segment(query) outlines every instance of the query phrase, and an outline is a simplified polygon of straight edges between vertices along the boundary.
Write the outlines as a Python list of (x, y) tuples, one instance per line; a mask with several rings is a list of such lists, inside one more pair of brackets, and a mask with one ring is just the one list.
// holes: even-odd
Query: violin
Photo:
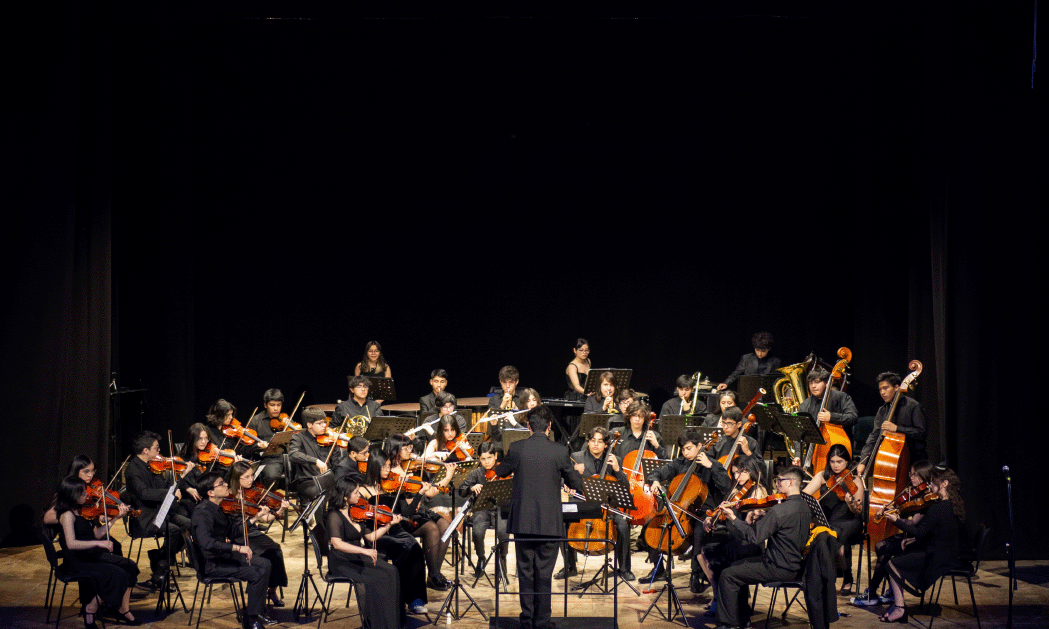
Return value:
[[(232, 497), (222, 498), (220, 505), (223, 512), (227, 514), (233, 514), (240, 513), (242, 504), (239, 499)], [(245, 516), (252, 517), (259, 513), (261, 506), (253, 503), (245, 502), (243, 504)]]
[(367, 474), (368, 461), (358, 461), (357, 466), (358, 472), (362, 474)]
[(364, 521), (374, 521), (381, 525), (386, 525), (392, 523), (393, 514), (390, 507), (372, 505), (364, 498), (360, 498), (356, 504), (349, 507), (350, 516), (352, 520), (361, 522)]
[(753, 498), (740, 500), (732, 507), (741, 512), (747, 512), (755, 510), (768, 509), (782, 502), (787, 499), (786, 494), (779, 493), (772, 494), (764, 498)]
[(499, 480), (504, 480), (512, 478), (512, 473), (508, 476), (501, 477), (497, 477), (495, 472), (493, 467), (493, 469), (485, 470), (484, 474), (486, 481)]
[(438, 462), (424, 462), (421, 457), (413, 454), (410, 460), (405, 467), (405, 463), (402, 460), (402, 467), (404, 467), (409, 474), (414, 473), (419, 473), (421, 470), (431, 474), (439, 472), (444, 466)]
[(317, 435), (316, 438), (318, 444), (325, 447), (334, 445), (343, 449), (347, 449), (349, 440), (354, 436), (348, 433), (340, 433), (328, 428), (324, 434)]
[(287, 413), (281, 413), (278, 417), (270, 420), (270, 428), (276, 432), (288, 430), (302, 430), (302, 425), (296, 422), (289, 421), (290, 417)]
[(894, 513), (902, 517), (906, 508), (908, 515), (918, 512), (929, 503), (939, 499), (939, 495), (931, 491), (926, 481), (916, 486), (908, 486), (890, 502), (884, 506), (884, 510), (880, 510), (873, 516), (874, 522), (879, 523), (888, 513)]
[(216, 462), (221, 466), (228, 467), (232, 465), (237, 459), (237, 454), (232, 450), (220, 450), (214, 444), (210, 444), (210, 449), (198, 452), (198, 461), (202, 464), (207, 465)]
[(474, 454), (473, 448), (469, 443), (464, 433), (458, 440), (447, 440), (444, 446), (449, 453), (449, 458), (453, 457), (459, 461), (464, 461), (469, 458), (473, 458)]
[[(856, 494), (859, 488), (854, 481), (851, 471), (846, 467), (841, 472), (827, 476), (826, 483), (829, 489), (839, 497), (843, 501), (847, 501), (847, 496)], [(828, 472), (830, 468), (827, 468), (823, 471)]]
[(276, 512), (282, 507), (285, 497), (282, 490), (268, 491), (260, 485), (255, 485), (252, 487), (244, 490), (245, 499), (251, 502), (259, 505), (268, 507), (271, 511)]
[[(752, 479), (746, 482), (732, 497), (728, 502), (741, 502), (747, 494), (756, 485)], [(727, 519), (723, 507), (720, 506), (715, 509), (706, 511), (706, 515), (708, 516), (708, 523), (713, 521), (714, 519), (723, 520)]]
[[(88, 520), (94, 520), (99, 519), (104, 513), (107, 519), (116, 519), (120, 517), (119, 508), (113, 505), (107, 504), (104, 506), (97, 504), (86, 504), (80, 507), (79, 512), (80, 516)], [(128, 511), (128, 515), (135, 517), (141, 514), (141, 510)]]
[[(96, 503), (104, 499), (105, 504), (108, 506), (118, 507), (125, 504), (119, 499), (119, 493), (115, 490), (109, 489), (105, 489), (101, 481), (97, 478), (93, 478), (91, 482), (87, 484), (85, 493), (90, 500)], [(129, 513), (132, 517), (137, 517), (141, 514), (141, 510), (132, 509)]]
[[(418, 493), (422, 488), (424, 482), (421, 477), (415, 476), (404, 477), (392, 471), (390, 478), (382, 481), (381, 486), (383, 490), (388, 493), (396, 493), (403, 487), (404, 492), (414, 494)], [(449, 489), (447, 486), (442, 487), (431, 485), (443, 493), (448, 493)]]
[(222, 430), (223, 435), (231, 439), (238, 440), (245, 445), (251, 445), (258, 441), (258, 435), (256, 431), (252, 429), (242, 427), (237, 419), (233, 419), (230, 424), (223, 427)]
[(155, 474), (162, 474), (169, 471), (173, 471), (178, 474), (182, 473), (186, 470), (187, 464), (184, 460), (179, 457), (169, 457), (167, 458), (158, 456), (156, 459), (149, 461), (148, 466), (150, 470)]

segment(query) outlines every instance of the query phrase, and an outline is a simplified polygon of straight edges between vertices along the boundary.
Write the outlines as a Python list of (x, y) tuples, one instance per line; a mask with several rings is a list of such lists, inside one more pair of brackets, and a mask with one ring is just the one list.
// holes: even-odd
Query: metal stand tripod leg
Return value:
[[(439, 609), (433, 622), (435, 627), (443, 614), (450, 613), (455, 620), (465, 617), (471, 607), (475, 607), (485, 621), (489, 620), (483, 611), (477, 603), (470, 595), (461, 583), (458, 571), (454, 571), (454, 577), (453, 586), (447, 595), (442, 605)], [(457, 565), (459, 560), (458, 529), (453, 529), (452, 537), (453, 559), (453, 565)], [(469, 599), (470, 603), (460, 614), (459, 609), (459, 595), (460, 589), (465, 597)], [(454, 613), (451, 613), (453, 597), (455, 609)]]
[[(667, 563), (665, 574), (665, 583), (656, 598), (639, 620), (639, 623), (643, 622), (654, 608), (667, 622), (676, 622), (676, 618), (680, 615), (680, 621), (685, 627), (690, 627), (672, 581), (673, 575), (673, 553), (668, 544)], [(664, 540), (669, 534), (669, 527), (673, 524), (668, 520), (662, 528), (659, 546), (662, 550)], [(665, 613), (657, 607), (660, 599), (664, 593), (668, 593), (667, 612)], [(662, 560), (662, 553), (654, 569), (658, 569), (658, 562)]]

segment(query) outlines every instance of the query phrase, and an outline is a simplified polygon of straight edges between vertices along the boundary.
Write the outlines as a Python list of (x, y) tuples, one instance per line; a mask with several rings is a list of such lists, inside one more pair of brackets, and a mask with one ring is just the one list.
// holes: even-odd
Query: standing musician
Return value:
[[(724, 435), (717, 443), (712, 446), (709, 456), (715, 459), (721, 459), (729, 454), (743, 426), (743, 419), (742, 410), (737, 406), (731, 406), (724, 410), (720, 421)], [(736, 449), (735, 456), (746, 459), (752, 458), (761, 459), (757, 441), (748, 435), (744, 434)], [(731, 462), (724, 461), (722, 466), (731, 469)]]
[(728, 389), (719, 392), (718, 397), (719, 406), (716, 413), (708, 413), (702, 423), (702, 427), (716, 427), (720, 426), (722, 415), (729, 408), (738, 407), (738, 398), (736, 392)]
[(926, 419), (922, 406), (910, 396), (902, 395), (897, 403), (893, 421), (886, 421), (892, 406), (892, 402), (902, 382), (900, 375), (894, 372), (883, 372), (877, 376), (878, 391), (884, 402), (877, 412), (872, 430), (860, 454), (860, 463), (856, 470), (856, 475), (862, 475), (873, 454), (874, 447), (883, 429), (888, 432), (898, 432), (906, 435), (906, 444), (909, 449), (911, 462), (926, 460)]
[(304, 430), (294, 435), (289, 444), (289, 457), (292, 468), (292, 482), (296, 484), (297, 492), (303, 501), (313, 501), (320, 493), (312, 479), (332, 469), (336, 477), (344, 475), (350, 468), (346, 453), (335, 444), (324, 446), (318, 442), (318, 437), (326, 436), (328, 423), (324, 412), (316, 409), (308, 408), (302, 412), (302, 422)]
[(522, 629), (545, 629), (550, 626), (551, 608), (552, 574), (556, 561), (558, 543), (554, 540), (565, 537), (565, 528), (561, 510), (560, 489), (563, 484), (577, 491), (582, 491), (581, 477), (573, 467), (567, 449), (548, 438), (554, 414), (543, 404), (527, 413), (527, 421), (532, 436), (516, 443), (502, 462), (496, 466), (495, 473), (499, 476), (515, 475), (508, 527), (515, 539), (521, 610), (520, 619)]
[[(277, 587), (287, 587), (288, 579), (281, 546), (266, 535), (260, 524), (268, 524), (281, 517), (286, 509), (292, 506), (286, 501), (282, 500), (278, 511), (272, 511), (265, 505), (260, 506), (255, 515), (249, 515), (247, 524), (248, 538), (247, 542), (253, 553), (269, 560), (272, 568), (270, 573), (267, 597), (273, 607), (283, 607), (285, 602), (278, 597)], [(255, 483), (254, 470), (248, 461), (238, 461), (230, 467), (227, 481), (230, 489), (230, 498), (238, 500), (242, 492), (253, 487)], [(234, 530), (239, 532), (243, 530), (240, 511), (230, 515), (234, 521)], [(267, 485), (260, 488), (265, 491)]]
[(249, 427), (257, 432), (260, 442), (250, 458), (258, 461), (258, 466), (263, 469), (258, 478), (259, 482), (267, 486), (283, 477), (283, 457), (280, 453), (269, 455), (263, 454), (270, 441), (275, 433), (271, 425), (271, 420), (279, 419), (285, 398), (280, 389), (272, 388), (265, 391), (263, 397), (263, 409), (249, 420)]
[(431, 376), (429, 382), (433, 391), (419, 399), (420, 408), (418, 417), (422, 417), (428, 413), (432, 413), (437, 411), (437, 407), (435, 403), (435, 397), (447, 388), (448, 380), (448, 373), (443, 369), (436, 369), (431, 372)]
[(692, 408), (693, 383), (692, 377), (686, 374), (682, 374), (676, 381), (676, 397), (669, 399), (663, 405), (659, 414), (660, 419), (666, 415), (693, 415), (705, 412), (705, 406), (702, 401), (697, 400), (696, 409)]
[(793, 466), (782, 471), (774, 480), (775, 491), (788, 496), (784, 501), (771, 507), (765, 516), (752, 525), (739, 518), (729, 504), (724, 505), (730, 531), (747, 543), (758, 545), (766, 544), (763, 555), (743, 558), (721, 572), (718, 585), (717, 612), (718, 629), (733, 629), (743, 626), (750, 617), (749, 600), (749, 585), (774, 581), (789, 581), (795, 579), (803, 564), (803, 550), (809, 538), (812, 513), (804, 498), (800, 495), (803, 473), (800, 468)]
[(820, 409), (827, 386), (830, 386), (830, 374), (820, 366), (808, 372), (807, 379), (810, 395), (799, 405), (799, 412), (807, 413), (821, 422), (827, 422), (841, 426), (850, 433), (858, 418), (857, 409), (851, 397), (845, 392), (832, 388), (828, 396), (826, 408), (821, 413)]
[[(624, 485), (629, 486), (628, 479), (621, 469), (620, 460), (616, 455), (607, 450), (611, 440), (608, 432), (604, 427), (596, 426), (587, 435), (587, 448), (572, 455), (575, 470), (585, 477), (593, 477), (600, 473), (607, 458), (608, 466), (606, 473), (613, 476)], [(631, 570), (630, 523), (624, 516), (610, 514), (611, 520), (617, 531), (617, 540), (616, 551), (618, 555), (619, 577), (631, 582), (636, 579)], [(576, 573), (576, 559), (574, 549), (565, 545), (565, 569), (572, 574)], [(604, 537), (604, 530), (593, 531), (592, 537)], [(554, 579), (565, 578), (563, 574)]]
[(254, 553), (249, 545), (243, 541), (243, 531), (234, 527), (234, 519), (224, 513), (220, 506), (223, 500), (230, 495), (229, 485), (218, 472), (208, 472), (201, 476), (199, 486), (206, 491), (206, 498), (194, 511), (192, 521), (193, 538), (206, 558), (206, 571), (209, 576), (231, 577), (248, 581), (245, 627), (256, 629), (278, 623), (263, 614), (267, 589), (272, 569), (271, 561)]
[(759, 375), (770, 374), (780, 366), (781, 362), (778, 357), (770, 357), (769, 353), (774, 342), (773, 336), (767, 332), (758, 332), (752, 336), (753, 353), (749, 353), (742, 356), (734, 371), (723, 382), (716, 387), (719, 392), (731, 385), (742, 375)]
[(613, 372), (602, 372), (599, 378), (600, 382), (598, 390), (586, 398), (583, 413), (616, 413), (618, 410), (615, 405), (616, 387)]
[[(505, 519), (497, 517), (498, 506), (485, 511), (473, 510), (472, 521), (472, 537), (478, 560), (475, 567), (474, 577), (480, 577), (483, 573), (486, 556), (484, 542), (486, 529), (495, 529), (497, 542), (504, 542), (509, 538)], [(457, 490), (460, 497), (471, 498), (480, 493), (487, 482), (495, 477), (494, 468), (498, 462), (500, 451), (492, 441), (480, 443), (478, 451), (479, 466), (468, 474)], [(505, 544), (500, 547), (499, 556), (503, 575), (507, 576), (506, 561), (509, 546)]]
[[(848, 451), (842, 444), (835, 444), (829, 449), (827, 467), (815, 474), (803, 490), (807, 494), (815, 496), (818, 490), (823, 492), (819, 502), (829, 523), (836, 534), (839, 545), (838, 566), (843, 573), (843, 581), (840, 593), (844, 597), (852, 594), (851, 552), (846, 552), (846, 548), (862, 541), (862, 520), (864, 487), (862, 479), (859, 475), (852, 478), (856, 488), (856, 492), (849, 492), (844, 482), (839, 483), (839, 490), (835, 491), (830, 485), (837, 483), (834, 476), (843, 473), (852, 475), (847, 469), (850, 458)], [(840, 498), (837, 491), (843, 491), (845, 498)]]
[[(703, 442), (700, 431), (694, 427), (688, 427), (680, 434), (679, 441), (681, 455), (666, 465), (654, 471), (647, 479), (653, 493), (658, 493), (664, 484), (668, 485), (676, 476), (683, 476), (693, 461), (698, 462), (693, 473), (708, 487), (707, 499), (699, 506), (698, 513), (715, 508), (724, 498), (732, 487), (732, 482), (723, 466), (701, 449)], [(692, 559), (692, 578), (697, 580), (702, 569), (696, 557), (706, 538), (706, 533), (700, 525), (693, 528), (693, 548), (697, 550)], [(650, 550), (650, 556), (655, 565), (651, 573), (641, 578), (646, 581), (653, 581), (664, 576), (665, 567), (663, 562), (657, 560), (658, 551)]]
[[(149, 537), (157, 531), (152, 524), (169, 490), (169, 473), (154, 474), (147, 464), (160, 456), (159, 435), (149, 431), (142, 431), (135, 436), (132, 445), (135, 455), (131, 457), (125, 470), (128, 500), (131, 506), (142, 511), (140, 517), (131, 519), (129, 530), (133, 537)], [(181, 532), (191, 526), (188, 514), (177, 504), (173, 503), (164, 526), (165, 543), (162, 548), (148, 551), (152, 577), (148, 583), (152, 586), (159, 588), (164, 586), (162, 578), (167, 572), (167, 551), (173, 556), (183, 549), (184, 541)], [(194, 462), (187, 461), (183, 476), (191, 471), (195, 466)], [(182, 494), (181, 489), (175, 489), (175, 500), (181, 500)]]
[(564, 397), (571, 401), (584, 401), (585, 383), (591, 364), (589, 359), (590, 349), (587, 339), (577, 338), (573, 351), (574, 355), (573, 360), (566, 366), (565, 373), (569, 388), (566, 392)]
[(354, 372), (354, 376), (362, 376), (373, 375), (379, 377), (392, 378), (392, 372), (382, 353), (381, 346), (377, 341), (369, 341), (366, 345), (362, 360), (355, 365)]
[(350, 399), (340, 402), (335, 408), (331, 424), (332, 428), (338, 428), (346, 417), (364, 416), (368, 425), (372, 418), (380, 414), (380, 403), (368, 398), (371, 382), (367, 377), (360, 375), (348, 378), (348, 384), (351, 395)]

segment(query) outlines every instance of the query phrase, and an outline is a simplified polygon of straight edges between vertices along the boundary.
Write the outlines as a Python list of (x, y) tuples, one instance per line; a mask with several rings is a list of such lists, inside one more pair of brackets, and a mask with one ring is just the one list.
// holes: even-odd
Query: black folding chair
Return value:
[[(45, 603), (48, 611), (45, 623), (49, 623), (50, 615), (54, 596), (57, 591), (57, 582), (63, 582), (63, 592), (58, 609), (55, 628), (57, 629), (62, 617), (62, 609), (67, 587), (70, 582), (76, 582), (82, 587), (84, 583), (91, 583), (93, 578), (90, 574), (73, 571), (66, 566), (64, 560), (62, 564), (58, 563), (59, 556), (52, 539), (42, 531), (40, 535), (45, 554), (50, 565), (49, 587), (45, 595)], [(52, 574), (54, 580), (52, 585)]]
[(345, 607), (349, 608), (350, 593), (356, 591), (359, 614), (363, 617), (364, 601), (364, 585), (349, 578), (334, 575), (324, 570), (323, 560), (327, 555), (327, 551), (318, 540), (312, 529), (309, 533), (309, 538), (315, 553), (318, 569), (327, 585), (321, 602), (322, 608), (318, 622), (318, 629), (322, 623), (326, 622), (331, 613), (331, 602), (334, 592), (334, 586), (338, 584), (349, 584)]
[[(957, 568), (949, 570), (942, 575), (939, 580), (939, 585), (933, 605), (937, 605), (941, 593), (944, 581), (947, 577), (951, 578), (954, 595), (955, 605), (959, 604), (955, 578), (965, 578), (969, 589), (974, 616), (977, 622), (978, 629), (981, 627), (971, 579), (975, 578), (981, 561), (984, 548), (990, 529), (983, 525), (979, 526), (974, 541), (975, 555), (974, 562), (969, 562)], [(929, 624), (930, 629), (935, 616), (931, 614)]]
[(217, 584), (225, 584), (229, 586), (237, 619), (243, 623), (243, 614), (246, 607), (246, 601), (243, 586), (244, 580), (229, 576), (208, 576), (205, 572), (206, 559), (202, 551), (193, 539), (189, 531), (182, 531), (186, 543), (185, 546), (191, 567), (196, 571), (197, 583), (194, 593), (193, 602), (190, 608), (190, 615), (188, 625), (193, 625), (192, 618), (201, 584), (205, 585), (201, 602), (201, 607), (197, 612), (197, 629), (199, 627), (204, 605), (209, 602), (213, 586)]

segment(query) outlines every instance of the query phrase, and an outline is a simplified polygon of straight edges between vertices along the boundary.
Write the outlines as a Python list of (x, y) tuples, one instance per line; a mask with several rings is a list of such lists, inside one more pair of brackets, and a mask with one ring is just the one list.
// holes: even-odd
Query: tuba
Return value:
[[(796, 414), (801, 404), (807, 396), (807, 389), (805, 378), (812, 363), (811, 357), (803, 362), (776, 369), (785, 375), (773, 384), (773, 390), (776, 401), (782, 408), (784, 413)], [(794, 442), (784, 436), (785, 445), (792, 459), (800, 457), (801, 453)]]

